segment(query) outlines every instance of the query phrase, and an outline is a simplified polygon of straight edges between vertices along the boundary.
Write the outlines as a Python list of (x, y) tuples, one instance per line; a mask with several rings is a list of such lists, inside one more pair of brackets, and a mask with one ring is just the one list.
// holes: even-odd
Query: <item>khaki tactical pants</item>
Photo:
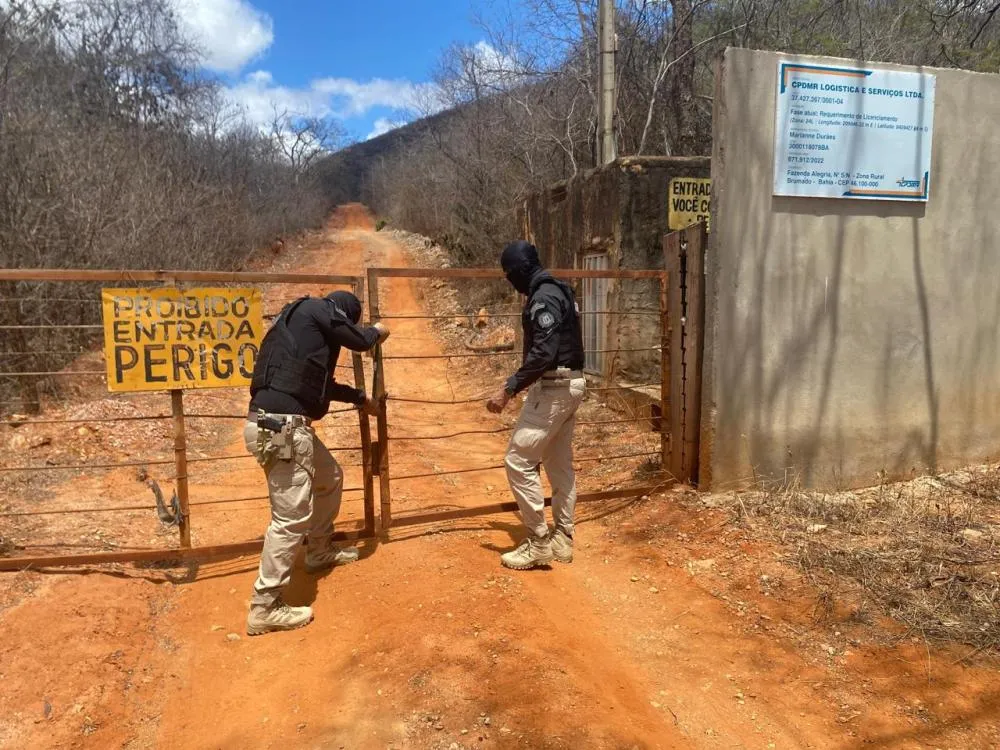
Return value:
[[(254, 585), (253, 606), (270, 606), (289, 582), (295, 557), (304, 536), (308, 534), (310, 546), (322, 550), (328, 545), (333, 531), (333, 522), (340, 509), (343, 486), (343, 473), (341, 467), (310, 426), (303, 425), (293, 429), (294, 458), (290, 460), (272, 459), (264, 468), (270, 496), (271, 520), (265, 536), (258, 577)], [(249, 452), (258, 457), (258, 425), (248, 420), (244, 430), (244, 441)]]
[(575, 416), (586, 390), (586, 381), (583, 377), (570, 380), (562, 380), (551, 386), (540, 380), (529, 388), (520, 416), (509, 444), (505, 461), (510, 488), (519, 506), (523, 522), (527, 528), (539, 536), (547, 534), (548, 528), (544, 514), (544, 501), (539, 466), (544, 467), (552, 488), (552, 514), (555, 525), (572, 536), (576, 491), (575, 472), (573, 466), (573, 433), (576, 420)]

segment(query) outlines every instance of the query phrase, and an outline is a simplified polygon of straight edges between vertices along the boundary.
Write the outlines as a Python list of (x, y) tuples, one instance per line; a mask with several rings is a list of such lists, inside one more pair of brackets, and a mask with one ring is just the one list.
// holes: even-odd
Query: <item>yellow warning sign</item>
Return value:
[(668, 229), (673, 230), (679, 230), (700, 222), (705, 222), (710, 230), (710, 214), (711, 178), (674, 178), (669, 182), (668, 209)]
[(259, 290), (248, 288), (201, 288), (186, 290), (162, 288), (108, 288), (102, 290), (105, 357), (109, 391), (119, 392), (248, 386), (263, 335), (262, 305)]

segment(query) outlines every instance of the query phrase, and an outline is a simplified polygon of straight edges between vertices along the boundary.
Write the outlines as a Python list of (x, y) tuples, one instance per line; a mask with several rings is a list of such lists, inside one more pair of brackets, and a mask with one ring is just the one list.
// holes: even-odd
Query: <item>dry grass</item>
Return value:
[(887, 484), (855, 492), (821, 493), (806, 491), (794, 485), (759, 486), (752, 491), (732, 493), (715, 499), (759, 535), (793, 549), (791, 556), (810, 579), (831, 596), (858, 599), (856, 613), (864, 618), (872, 608), (905, 624), (908, 636), (919, 635), (931, 642), (958, 642), (972, 647), (975, 652), (1000, 652), (1000, 466), (988, 466), (903, 483)]

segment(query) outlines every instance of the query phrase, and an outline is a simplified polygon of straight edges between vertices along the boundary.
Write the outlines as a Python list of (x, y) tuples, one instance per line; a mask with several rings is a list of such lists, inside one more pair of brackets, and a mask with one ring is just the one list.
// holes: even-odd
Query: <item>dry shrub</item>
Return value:
[(871, 605), (907, 626), (909, 632), (937, 642), (960, 642), (981, 650), (997, 650), (1000, 639), (1000, 467), (989, 466), (852, 492), (822, 493), (806, 491), (792, 484), (765, 486), (726, 496), (725, 505), (753, 530), (794, 549), (792, 558), (810, 577), (829, 590), (840, 590), (845, 579), (856, 584), (860, 611)]

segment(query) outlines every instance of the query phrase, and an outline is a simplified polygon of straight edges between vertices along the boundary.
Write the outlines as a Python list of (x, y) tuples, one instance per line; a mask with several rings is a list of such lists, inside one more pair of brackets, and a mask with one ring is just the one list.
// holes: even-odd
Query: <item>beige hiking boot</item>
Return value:
[(306, 572), (315, 573), (336, 566), (349, 564), (355, 562), (359, 559), (359, 550), (354, 547), (337, 548), (330, 546), (314, 552), (311, 548), (307, 549), (305, 564)]
[(571, 563), (573, 560), (573, 539), (560, 528), (556, 528), (549, 535), (553, 556), (556, 561), (563, 563)]
[(246, 632), (250, 637), (274, 631), (292, 630), (303, 627), (313, 620), (313, 613), (311, 607), (306, 606), (298, 607), (292, 607), (286, 604), (279, 598), (269, 607), (257, 605), (252, 606), (248, 615)]
[(551, 543), (548, 536), (539, 538), (533, 534), (529, 535), (516, 549), (501, 556), (501, 562), (506, 567), (517, 570), (525, 570), (540, 566), (548, 565), (553, 559), (553, 552)]

